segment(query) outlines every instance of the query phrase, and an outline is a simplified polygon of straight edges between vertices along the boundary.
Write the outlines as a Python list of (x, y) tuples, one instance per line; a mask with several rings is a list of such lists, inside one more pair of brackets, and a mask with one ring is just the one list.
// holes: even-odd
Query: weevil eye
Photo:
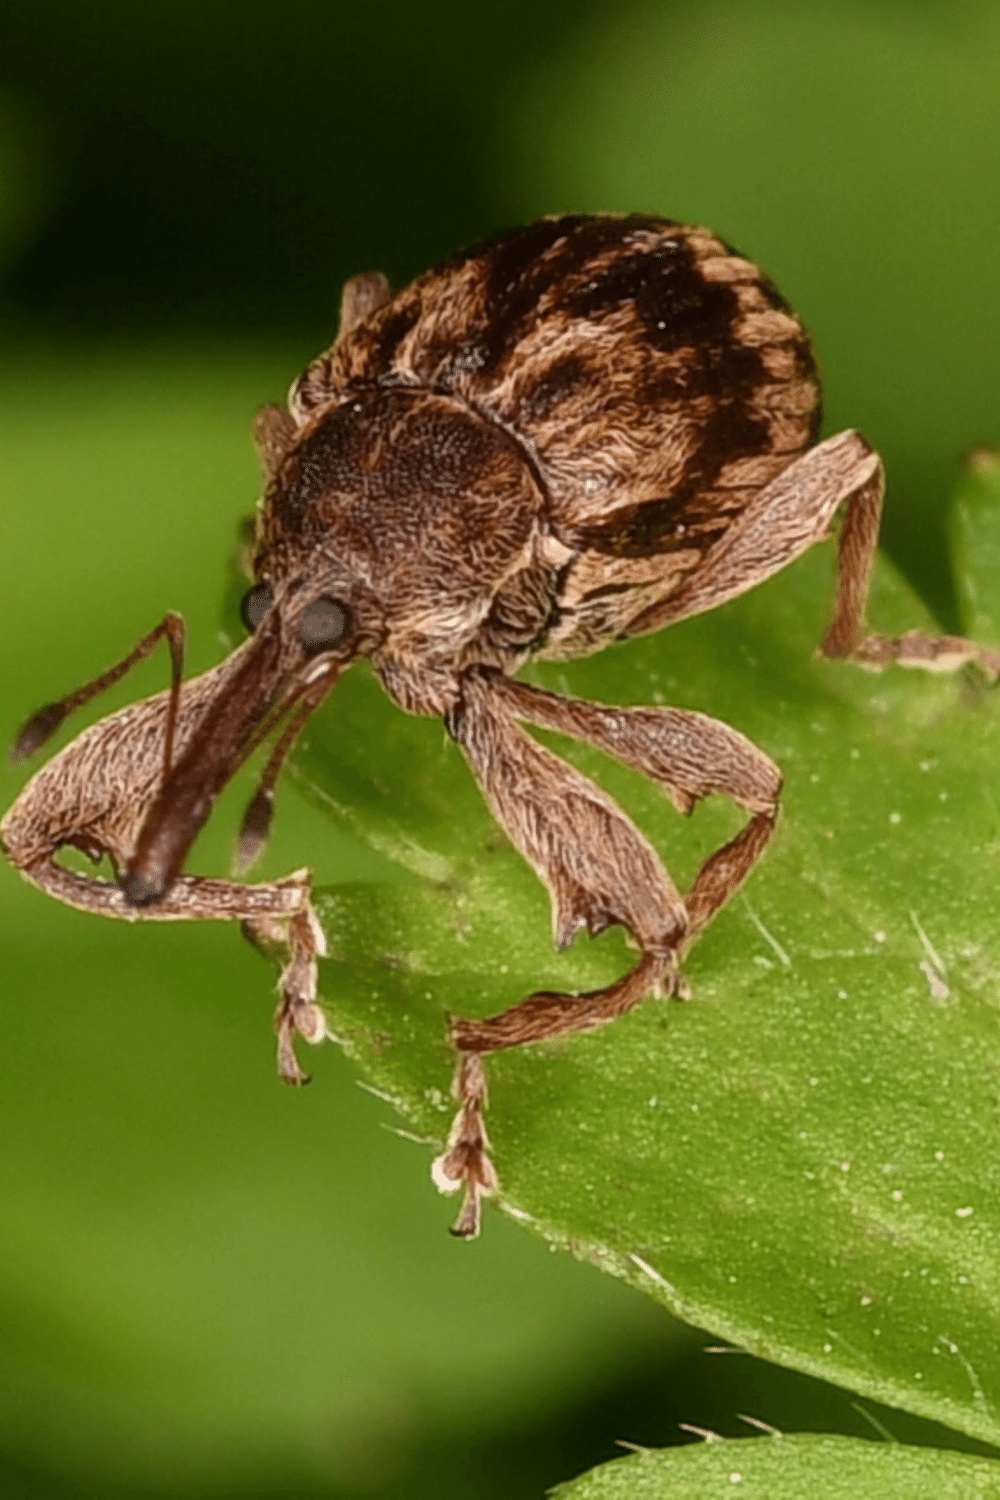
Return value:
[(260, 583), (249, 590), (242, 600), (240, 610), (244, 625), (248, 632), (254, 633), (273, 604), (273, 591), (268, 583)]
[(351, 626), (351, 616), (347, 605), (329, 596), (322, 596), (309, 605), (303, 612), (298, 623), (298, 631), (301, 644), (310, 653), (329, 649), (340, 643), (349, 633)]

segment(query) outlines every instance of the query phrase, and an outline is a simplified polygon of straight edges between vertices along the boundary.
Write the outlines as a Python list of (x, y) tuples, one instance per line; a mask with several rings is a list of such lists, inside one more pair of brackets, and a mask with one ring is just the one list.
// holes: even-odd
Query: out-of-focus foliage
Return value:
[[(245, 4), (42, 0), (0, 14), (0, 270), (3, 661), (0, 732), (7, 739), (30, 709), (113, 660), (171, 606), (188, 616), (193, 670), (216, 657), (218, 606), (236, 526), (257, 490), (245, 434), (253, 407), (272, 398), (331, 334), (340, 278), (379, 265), (399, 282), (463, 241), (543, 211), (630, 207), (707, 220), (769, 267), (817, 335), (833, 424), (862, 426), (890, 456), (889, 541), (937, 603), (950, 608), (942, 538), (945, 492), (961, 448), (1000, 438), (1000, 345), (990, 257), (997, 238), (997, 123), (988, 98), (997, 63), (996, 8), (986, 0), (916, 0), (911, 4), (599, 6), (588, 2), (339, 6), (316, 0)], [(182, 1490), (250, 1495), (531, 1496), (613, 1454), (615, 1438), (665, 1445), (683, 1420), (736, 1432), (741, 1409), (787, 1427), (866, 1432), (845, 1393), (747, 1359), (705, 1357), (645, 1300), (544, 1249), (494, 1216), (478, 1247), (452, 1246), (442, 1232), (451, 1208), (429, 1190), (422, 1150), (376, 1129), (386, 1112), (360, 1094), (332, 1051), (312, 1058), (318, 1081), (305, 1097), (284, 1095), (271, 1078), (267, 970), (227, 929), (118, 927), (55, 907), (0, 870), (3, 1191), (0, 1249), (0, 1488), (30, 1498)], [(324, 883), (387, 880), (387, 863), (317, 818), (285, 787), (267, 872), (311, 863)], [(225, 801), (194, 862), (221, 874), (245, 785)], [(897, 1412), (883, 1417), (896, 1437), (918, 1442), (956, 1440)], [(106, 705), (162, 686), (165, 665), (150, 661)], [(24, 779), (1, 770), (4, 804)]]
[(8, 271), (40, 222), (44, 221), (45, 210), (50, 205), (52, 182), (50, 140), (41, 111), (16, 94), (6, 93), (0, 89), (0, 277)]

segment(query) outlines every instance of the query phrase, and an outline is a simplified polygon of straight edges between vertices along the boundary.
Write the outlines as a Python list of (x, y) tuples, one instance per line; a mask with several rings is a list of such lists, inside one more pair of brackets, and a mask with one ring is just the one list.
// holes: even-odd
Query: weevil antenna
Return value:
[(171, 700), (168, 710), (165, 750), (165, 773), (169, 771), (172, 758), (174, 733), (184, 661), (185, 629), (183, 618), (172, 611), (151, 631), (147, 634), (125, 658), (91, 681), (61, 699), (46, 705), (33, 715), (22, 728), (11, 750), (10, 759), (15, 765), (37, 752), (58, 729), (70, 713), (115, 684), (135, 665), (151, 653), (161, 637), (166, 636), (169, 644), (172, 666)]
[(265, 738), (281, 715), (294, 710), (274, 748), (263, 771), (256, 790), (245, 811), (237, 838), (233, 859), (234, 874), (244, 874), (258, 859), (268, 840), (273, 811), (275, 786), (284, 762), (308, 719), (330, 691), (339, 675), (338, 664), (331, 663), (330, 668), (315, 681), (300, 683), (286, 699), (260, 738)]
[(238, 834), (232, 862), (234, 873), (242, 875), (257, 861), (265, 846), (269, 835), (274, 803), (274, 788), (283, 763), (312, 710), (311, 705), (300, 703), (297, 711), (293, 713), (271, 754), (262, 774), (256, 790), (246, 808)]
[(163, 777), (165, 781), (169, 775), (172, 765), (174, 744), (184, 666), (184, 623), (179, 615), (168, 616), (164, 624), (171, 620), (178, 623), (180, 629), (167, 627), (166, 632), (171, 661), (171, 682), (165, 731)]

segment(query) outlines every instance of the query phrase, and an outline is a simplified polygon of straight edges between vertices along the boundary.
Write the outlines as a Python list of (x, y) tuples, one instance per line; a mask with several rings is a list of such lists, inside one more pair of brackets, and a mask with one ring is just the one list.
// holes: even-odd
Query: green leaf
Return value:
[(956, 494), (952, 514), (952, 551), (955, 565), (956, 585), (963, 630), (973, 638), (992, 641), (1000, 640), (1000, 597), (996, 581), (1000, 574), (1000, 456), (991, 449), (978, 449), (971, 454)]
[[(585, 661), (533, 670), (533, 680), (600, 701), (677, 704), (715, 714), (753, 737), (786, 771), (785, 815), (763, 865), (689, 956), (692, 1004), (650, 1002), (605, 1031), (490, 1057), (490, 1129), (507, 1212), (548, 1238), (639, 1287), (678, 1314), (752, 1351), (982, 1437), (1000, 1442), (999, 1132), (1000, 1128), (1000, 809), (996, 784), (998, 698), (979, 680), (892, 670), (880, 676), (815, 657), (831, 594), (832, 549), (820, 547), (755, 592), (714, 613)], [(422, 1137), (442, 1142), (452, 1117), (447, 1016), (494, 1014), (536, 988), (594, 988), (632, 963), (620, 931), (554, 953), (546, 893), (490, 820), (462, 760), (439, 724), (395, 711), (365, 671), (353, 672), (312, 727), (297, 764), (303, 785), (340, 821), (399, 864), (396, 883), (335, 886), (320, 901), (333, 952), (321, 979), (335, 1034)], [(684, 884), (741, 819), (717, 801), (681, 820), (654, 786), (584, 749), (559, 741), (559, 749), (621, 799)], [(1000, 605), (1000, 575), (980, 537), (996, 525), (997, 483), (988, 504), (959, 513), (959, 552), (981, 560), (977, 586), (983, 625)], [(874, 626), (894, 632), (928, 623), (916, 599), (883, 562), (870, 606)]]
[(1000, 1497), (1000, 1464), (982, 1459), (893, 1443), (883, 1444), (812, 1434), (732, 1441), (713, 1441), (660, 1452), (646, 1452), (603, 1465), (576, 1481), (553, 1491), (556, 1500), (716, 1500), (724, 1495), (746, 1500), (800, 1500), (806, 1493), (815, 1500), (853, 1500), (866, 1495), (885, 1500), (968, 1500), (973, 1496)]

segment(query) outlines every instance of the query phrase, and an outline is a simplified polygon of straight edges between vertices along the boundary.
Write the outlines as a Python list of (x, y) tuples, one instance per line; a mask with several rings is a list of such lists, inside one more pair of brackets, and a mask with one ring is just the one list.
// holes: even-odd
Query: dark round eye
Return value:
[(241, 616), (245, 627), (250, 633), (254, 633), (273, 604), (273, 591), (268, 583), (260, 583), (249, 590), (241, 602)]
[(350, 612), (346, 604), (328, 596), (323, 596), (313, 602), (303, 611), (298, 623), (299, 638), (304, 648), (311, 653), (329, 649), (340, 643), (349, 633), (351, 626)]

